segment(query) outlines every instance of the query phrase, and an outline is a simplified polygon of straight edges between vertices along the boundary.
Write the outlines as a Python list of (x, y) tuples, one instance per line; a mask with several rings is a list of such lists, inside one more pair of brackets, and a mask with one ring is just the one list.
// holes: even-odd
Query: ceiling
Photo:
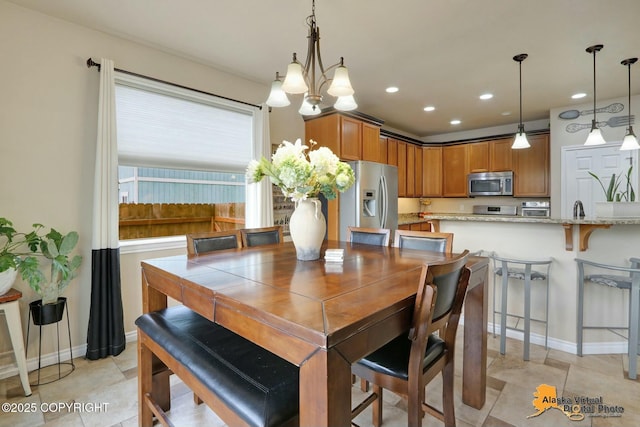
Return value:
[[(421, 137), (517, 123), (519, 114), (518, 63), (511, 58), (525, 52), (530, 56), (522, 63), (523, 121), (545, 119), (551, 108), (593, 103), (593, 57), (584, 50), (589, 46), (602, 43), (604, 47), (597, 55), (597, 99), (608, 99), (627, 95), (627, 70), (619, 61), (631, 57), (640, 57), (640, 0), (490, 0), (480, 1), (458, 0), (318, 0), (316, 4), (317, 24), (321, 31), (321, 55), (327, 66), (344, 57), (359, 106), (358, 111), (384, 120), (386, 126)], [(294, 51), (302, 61), (306, 55), (307, 17), (311, 11), (311, 0), (179, 0), (8, 0), (13, 3), (91, 28), (132, 40), (264, 83), (266, 100), (269, 85), (278, 70), (283, 75)], [(640, 94), (640, 63), (632, 67), (632, 94)], [(569, 97), (576, 92), (586, 92), (588, 97), (575, 101)], [(297, 108), (302, 96), (296, 95), (286, 108)], [(492, 100), (482, 101), (478, 96), (487, 92), (495, 94)], [(393, 85), (401, 89), (395, 94), (385, 93), (385, 88)], [(437, 109), (428, 113), (422, 110), (428, 104)], [(448, 123), (453, 119), (462, 120), (457, 127)]]

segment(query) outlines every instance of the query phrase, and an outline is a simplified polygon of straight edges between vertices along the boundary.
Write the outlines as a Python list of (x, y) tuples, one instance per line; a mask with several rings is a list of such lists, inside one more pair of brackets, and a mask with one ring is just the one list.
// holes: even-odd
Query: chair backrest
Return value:
[(412, 348), (412, 358), (415, 346), (420, 349), (415, 356), (424, 359), (424, 351), (430, 334), (437, 330), (441, 332), (440, 338), (444, 340), (447, 346), (455, 344), (455, 337), (461, 311), (469, 280), (470, 272), (465, 266), (468, 258), (468, 252), (466, 249), (463, 253), (443, 264), (424, 266), (417, 294), (412, 327), (409, 338), (413, 341)]
[(191, 233), (186, 235), (187, 241), (187, 251), (189, 256), (195, 256), (210, 252), (227, 249), (242, 248), (242, 240), (239, 230), (229, 230), (227, 231), (193, 233)]
[(390, 230), (381, 228), (368, 228), (349, 226), (347, 237), (349, 242), (352, 243), (364, 244), (380, 246), (389, 246), (390, 238)]
[(453, 243), (453, 233), (428, 232), (424, 231), (396, 230), (394, 241), (394, 246), (403, 249), (412, 249), (434, 251), (448, 254), (452, 253)]
[(282, 226), (272, 226), (272, 227), (241, 229), (242, 243), (244, 247), (250, 247), (273, 244), (279, 244), (283, 243), (283, 233)]

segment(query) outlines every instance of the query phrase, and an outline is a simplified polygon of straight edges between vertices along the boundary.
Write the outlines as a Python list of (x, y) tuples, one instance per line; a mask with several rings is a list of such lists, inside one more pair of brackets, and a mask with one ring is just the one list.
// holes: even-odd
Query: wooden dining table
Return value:
[[(295, 247), (290, 243), (221, 251), (195, 257), (184, 255), (142, 261), (143, 312), (147, 313), (167, 307), (168, 297), (177, 300), (207, 318), (241, 335), (296, 365), (300, 370), (300, 426), (350, 426), (351, 400), (351, 364), (408, 330), (422, 265), (442, 263), (454, 256), (439, 253), (329, 241), (324, 242), (321, 256), (327, 248), (344, 248), (343, 262), (313, 261), (297, 261)], [(464, 308), (463, 403), (479, 409), (484, 405), (486, 384), (487, 260), (481, 257), (470, 257), (467, 267), (472, 271)]]

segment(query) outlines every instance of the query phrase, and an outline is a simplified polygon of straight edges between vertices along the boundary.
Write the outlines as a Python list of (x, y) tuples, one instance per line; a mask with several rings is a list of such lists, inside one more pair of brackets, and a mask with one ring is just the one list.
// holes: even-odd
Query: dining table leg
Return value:
[(487, 283), (488, 275), (488, 263), (484, 265), (477, 269), (473, 269), (469, 281), (469, 288), (465, 299), (464, 314), (463, 370), (462, 379), (463, 384), (462, 391), (462, 401), (467, 405), (480, 410), (485, 405), (486, 392), (487, 334), (488, 308), (488, 287)]
[(351, 425), (351, 363), (334, 349), (327, 351), (323, 349), (319, 349), (300, 366), (300, 426), (318, 426), (346, 427)]

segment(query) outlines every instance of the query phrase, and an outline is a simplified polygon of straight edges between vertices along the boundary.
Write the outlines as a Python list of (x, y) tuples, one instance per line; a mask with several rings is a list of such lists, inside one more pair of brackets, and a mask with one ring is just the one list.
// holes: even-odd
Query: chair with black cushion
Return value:
[(398, 247), (402, 249), (410, 249), (425, 250), (446, 253), (452, 253), (453, 243), (453, 233), (447, 233), (420, 231), (401, 230), (395, 230), (394, 247)]
[(242, 244), (246, 247), (250, 247), (274, 244), (279, 244), (284, 243), (282, 226), (273, 226), (270, 227), (242, 229), (240, 230), (242, 237)]
[[(408, 405), (408, 426), (421, 426), (424, 411), (443, 421), (446, 426), (455, 426), (455, 417), (453, 391), (454, 387), (454, 357), (456, 333), (470, 273), (466, 266), (468, 250), (443, 264), (423, 266), (417, 292), (411, 329), (357, 362), (352, 367), (352, 373), (370, 382), (373, 386), (373, 393), (351, 411), (353, 419), (373, 402), (373, 424), (378, 427), (382, 424), (382, 390), (385, 388), (406, 398)], [(442, 388), (443, 411), (439, 410), (425, 403), (425, 386), (442, 371)]]
[[(628, 331), (628, 349), (629, 367), (628, 374), (630, 379), (637, 379), (637, 357), (640, 353), (639, 340), (640, 316), (640, 258), (630, 258), (631, 266), (627, 267), (609, 265), (581, 259), (576, 259), (578, 275), (577, 339), (577, 352), (579, 357), (583, 355), (583, 330), (588, 329), (604, 329), (620, 336), (625, 337), (616, 330)], [(629, 290), (629, 325), (614, 325), (584, 326), (584, 291), (586, 282), (623, 290)], [(585, 265), (589, 268), (591, 274), (585, 274)], [(607, 307), (600, 305), (600, 309), (606, 311)]]
[(189, 256), (201, 255), (206, 253), (220, 250), (242, 248), (242, 239), (239, 230), (230, 230), (228, 231), (206, 232), (186, 234), (187, 242), (187, 252)]
[[(553, 259), (549, 258), (541, 260), (530, 260), (498, 257), (494, 251), (487, 256), (492, 259), (494, 276), (493, 285), (493, 333), (495, 337), (496, 314), (500, 312), (500, 354), (506, 354), (506, 329), (522, 332), (524, 337), (523, 360), (528, 361), (530, 352), (530, 325), (532, 321), (545, 324), (545, 348), (548, 348), (548, 326), (549, 304), (549, 272)], [(522, 316), (508, 312), (507, 308), (508, 284), (510, 279), (521, 280), (524, 285), (524, 312)], [(545, 288), (545, 312), (544, 319), (532, 318), (531, 313), (531, 281), (543, 281)], [(500, 310), (496, 310), (496, 286), (498, 282), (498, 277), (502, 277)], [(523, 328), (507, 325), (507, 317), (523, 320)]]
[(374, 245), (379, 246), (389, 246), (390, 236), (390, 230), (382, 228), (368, 228), (349, 226), (347, 237), (350, 243)]

